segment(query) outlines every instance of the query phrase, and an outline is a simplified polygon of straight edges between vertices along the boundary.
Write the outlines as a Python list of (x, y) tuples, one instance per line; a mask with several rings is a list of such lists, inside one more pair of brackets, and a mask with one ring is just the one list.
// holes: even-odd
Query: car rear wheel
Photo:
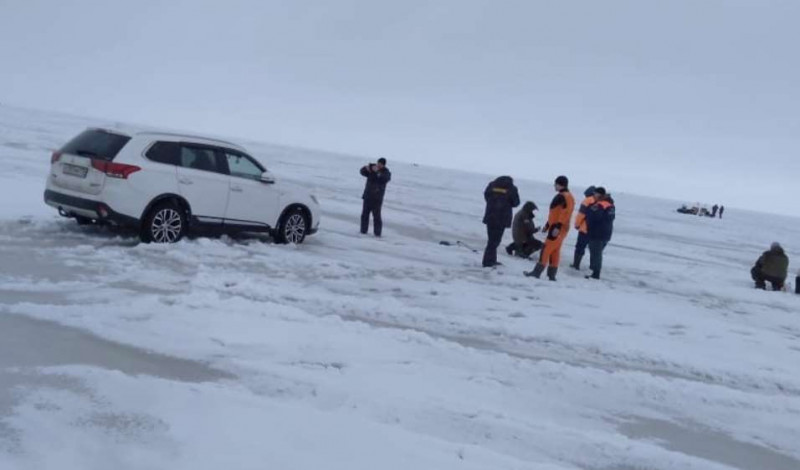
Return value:
[(275, 238), (280, 243), (284, 243), (299, 244), (303, 242), (306, 236), (308, 230), (309, 224), (308, 218), (302, 209), (296, 208), (285, 213), (281, 219)]
[(143, 242), (166, 243), (174, 243), (180, 240), (184, 236), (187, 224), (185, 213), (178, 206), (171, 202), (165, 202), (156, 205), (148, 214), (144, 222), (142, 229), (141, 238)]

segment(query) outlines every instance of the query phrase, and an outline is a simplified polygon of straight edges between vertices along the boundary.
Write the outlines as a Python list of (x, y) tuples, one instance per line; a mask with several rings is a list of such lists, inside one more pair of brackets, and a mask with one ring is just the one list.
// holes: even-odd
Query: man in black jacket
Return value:
[(615, 218), (615, 207), (613, 199), (608, 195), (603, 187), (599, 187), (595, 189), (595, 198), (596, 202), (589, 208), (586, 214), (586, 220), (588, 231), (591, 275), (585, 277), (595, 279), (599, 279), (603, 260), (603, 251), (613, 235), (613, 226)]
[(512, 209), (520, 204), (518, 191), (510, 176), (501, 176), (490, 183), (483, 192), (486, 205), (483, 221), (487, 228), (488, 239), (482, 262), (483, 267), (492, 267), (498, 265), (497, 258), (497, 249), (501, 242), (505, 229), (511, 226), (512, 218)]
[(361, 168), (360, 174), (366, 178), (365, 188), (362, 197), (363, 201), (363, 205), (361, 217), (361, 234), (367, 234), (369, 226), (369, 218), (371, 213), (373, 217), (373, 229), (376, 237), (380, 237), (382, 232), (382, 222), (381, 211), (386, 185), (391, 179), (391, 173), (386, 166), (386, 158), (379, 158), (376, 163), (371, 163)]

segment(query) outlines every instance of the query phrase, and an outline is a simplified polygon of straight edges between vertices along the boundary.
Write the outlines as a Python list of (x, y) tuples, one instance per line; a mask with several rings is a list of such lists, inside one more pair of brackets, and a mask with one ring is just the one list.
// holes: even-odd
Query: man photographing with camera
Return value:
[(367, 178), (364, 191), (362, 196), (363, 202), (363, 206), (361, 218), (361, 234), (368, 234), (370, 212), (373, 217), (373, 229), (375, 237), (381, 237), (382, 225), (381, 211), (386, 185), (391, 179), (391, 173), (386, 166), (386, 158), (379, 158), (376, 163), (371, 163), (361, 168), (360, 174)]

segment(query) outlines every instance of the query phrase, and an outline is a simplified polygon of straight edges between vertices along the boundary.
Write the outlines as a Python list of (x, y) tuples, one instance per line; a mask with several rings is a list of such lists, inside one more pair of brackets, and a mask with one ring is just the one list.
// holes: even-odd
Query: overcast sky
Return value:
[(124, 1), (0, 0), (0, 102), (132, 122), (366, 155), (549, 181), (562, 172), (577, 185), (602, 184), (613, 190), (800, 215), (794, 200), (800, 169), (800, 1), (744, 0), (549, 0), (446, 0)]

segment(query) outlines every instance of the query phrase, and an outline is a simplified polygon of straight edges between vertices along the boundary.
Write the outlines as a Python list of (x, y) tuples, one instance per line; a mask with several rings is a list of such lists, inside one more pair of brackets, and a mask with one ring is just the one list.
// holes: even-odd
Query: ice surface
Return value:
[[(445, 239), (483, 248), (482, 192), (490, 176), (389, 162), (394, 177), (387, 190), (382, 240), (357, 233), (363, 182), (357, 171), (368, 159), (242, 141), (279, 178), (314, 189), (324, 207), (321, 231), (299, 247), (274, 245), (259, 237), (193, 238), (172, 246), (140, 244), (131, 234), (75, 225), (41, 202), (50, 152), (84, 127), (102, 122), (0, 106), (0, 354), (0, 468), (119, 469), (358, 469), (800, 469), (800, 296), (753, 290), (748, 268), (772, 240), (782, 241), (797, 271), (799, 219), (727, 209), (723, 220), (675, 214), (679, 203), (616, 193), (618, 217), (614, 239), (606, 252), (604, 279), (597, 283), (563, 267), (557, 283), (524, 278), (529, 262), (504, 256), (499, 270), (483, 270), (479, 256), (462, 247), (439, 245)], [(552, 195), (551, 184), (518, 180), (521, 196), (545, 208)], [(575, 242), (572, 232), (563, 251), (568, 259)]]

